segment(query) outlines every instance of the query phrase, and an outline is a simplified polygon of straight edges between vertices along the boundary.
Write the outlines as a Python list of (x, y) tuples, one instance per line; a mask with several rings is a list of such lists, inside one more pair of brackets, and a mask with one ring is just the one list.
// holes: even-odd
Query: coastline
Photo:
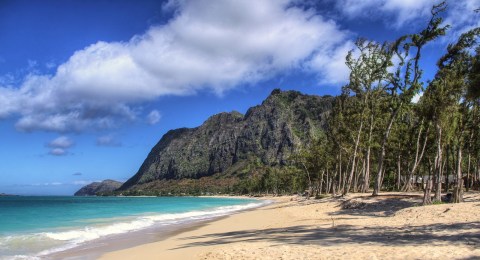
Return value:
[[(239, 230), (255, 223), (254, 222), (246, 223), (242, 223), (246, 216), (250, 221), (251, 217), (261, 219), (260, 217), (265, 210), (275, 208), (280, 204), (289, 201), (294, 196), (273, 197), (269, 196), (265, 197), (227, 196), (204, 196), (206, 197), (247, 199), (246, 198), (266, 201), (270, 201), (270, 203), (259, 207), (238, 211), (228, 215), (193, 224), (187, 227), (183, 227), (172, 233), (164, 239), (154, 242), (142, 244), (137, 246), (104, 253), (99, 259), (189, 259), (193, 259), (198, 252), (198, 246), (191, 247), (187, 246), (183, 247), (181, 241), (187, 236), (201, 236), (205, 232), (209, 232), (213, 230), (228, 230), (232, 228)], [(259, 224), (264, 222), (262, 220)]]
[[(163, 223), (161, 222), (149, 227), (124, 233), (116, 234), (99, 238), (79, 244), (75, 247), (41, 256), (42, 259), (96, 259), (107, 252), (115, 251), (150, 243), (159, 242), (181, 233), (196, 229), (206, 224), (226, 217), (230, 214), (235, 214), (255, 209), (259, 207), (263, 207), (272, 203), (271, 200), (254, 198), (242, 196), (201, 196), (204, 198), (241, 199), (248, 199), (253, 201), (245, 204), (219, 206), (212, 211), (204, 211), (204, 210), (173, 214), (179, 214), (180, 218), (172, 223)], [(188, 215), (193, 213), (192, 217), (180, 215)]]
[(112, 237), (101, 238), (67, 250), (48, 255), (41, 258), (50, 259), (62, 259), (66, 260), (89, 259), (97, 259), (106, 253), (118, 251), (143, 245), (145, 244), (161, 242), (183, 232), (187, 232), (201, 227), (209, 223), (225, 218), (225, 216), (217, 217), (216, 218), (187, 223), (183, 225), (178, 225), (167, 227), (148, 228), (119, 235)]
[(386, 193), (378, 197), (371, 197), (367, 194), (355, 194), (342, 198), (327, 198), (319, 200), (307, 200), (294, 196), (272, 198), (276, 203), (216, 219), (187, 230), (181, 230), (164, 240), (106, 253), (99, 259), (267, 259), (446, 259), (473, 259), (480, 258), (480, 212), (480, 193), (466, 193), (466, 202), (459, 204), (444, 204), (421, 207), (416, 205), (421, 201), (421, 193)]

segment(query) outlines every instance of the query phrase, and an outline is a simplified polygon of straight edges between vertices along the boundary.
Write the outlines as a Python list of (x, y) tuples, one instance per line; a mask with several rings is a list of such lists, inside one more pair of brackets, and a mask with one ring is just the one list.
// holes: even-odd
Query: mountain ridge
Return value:
[[(335, 98), (330, 96), (320, 96), (303, 94), (297, 91), (283, 91), (276, 89), (259, 105), (249, 108), (244, 115), (236, 111), (219, 113), (211, 116), (200, 126), (192, 128), (181, 128), (168, 131), (152, 149), (136, 174), (129, 179), (120, 187), (118, 191), (139, 190), (156, 190), (164, 191), (170, 187), (206, 178), (216, 183), (231, 182), (242, 178), (242, 174), (252, 165), (275, 166), (285, 166), (293, 153), (303, 148), (325, 130), (327, 123), (326, 119), (331, 110)], [(184, 193), (189, 193), (190, 186), (184, 188)]]

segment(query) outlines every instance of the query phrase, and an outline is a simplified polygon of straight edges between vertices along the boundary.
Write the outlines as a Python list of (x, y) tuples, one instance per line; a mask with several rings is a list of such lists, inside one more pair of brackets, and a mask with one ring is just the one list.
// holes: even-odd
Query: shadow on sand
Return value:
[(386, 217), (393, 215), (400, 210), (411, 207), (415, 206), (420, 205), (421, 200), (421, 196), (411, 195), (382, 195), (374, 197), (369, 196), (359, 197), (355, 197), (348, 200), (345, 200), (339, 204), (340, 209), (330, 215), (346, 215), (363, 216)]
[[(480, 222), (471, 222), (467, 223), (447, 224), (435, 224), (418, 226), (400, 227), (395, 227), (381, 226), (360, 228), (348, 225), (334, 226), (330, 224), (326, 224), (313, 228), (306, 226), (295, 226), (287, 228), (276, 228), (260, 230), (249, 230), (233, 232), (215, 233), (202, 236), (194, 236), (185, 238), (186, 242), (183, 246), (175, 249), (197, 246), (224, 245), (240, 242), (271, 242), (285, 244), (296, 244), (300, 245), (311, 244), (325, 246), (347, 244), (374, 244), (397, 245), (418, 245), (429, 244), (433, 242), (446, 242), (450, 244), (469, 245), (473, 247), (480, 245)], [(204, 240), (200, 242), (187, 242), (196, 239)]]

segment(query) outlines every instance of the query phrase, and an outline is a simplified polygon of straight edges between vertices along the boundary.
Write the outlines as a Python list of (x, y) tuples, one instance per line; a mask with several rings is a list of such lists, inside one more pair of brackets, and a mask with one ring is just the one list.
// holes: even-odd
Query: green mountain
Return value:
[(244, 115), (238, 112), (222, 113), (213, 116), (206, 120), (201, 126), (194, 128), (184, 128), (168, 131), (153, 148), (136, 174), (123, 184), (119, 191), (125, 194), (147, 194), (186, 193), (212, 191), (227, 191), (238, 182), (247, 177), (255, 167), (280, 167), (288, 165), (290, 156), (308, 144), (325, 129), (328, 115), (332, 108), (334, 97), (324, 96), (305, 95), (295, 91), (281, 91), (276, 88), (262, 104), (251, 108)]
[(75, 192), (74, 196), (93, 196), (98, 195), (109, 194), (119, 188), (123, 183), (121, 182), (116, 181), (112, 180), (105, 180), (101, 182), (94, 182), (82, 187), (76, 192)]

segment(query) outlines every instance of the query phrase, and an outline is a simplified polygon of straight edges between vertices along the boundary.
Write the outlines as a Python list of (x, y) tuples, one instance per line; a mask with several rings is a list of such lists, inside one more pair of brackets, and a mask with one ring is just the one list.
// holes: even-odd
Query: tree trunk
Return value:
[(324, 178), (324, 176), (325, 170), (322, 170), (320, 181), (319, 190), (320, 190), (320, 194), (322, 193)]
[(366, 162), (365, 171), (363, 188), (362, 192), (366, 194), (369, 190), (370, 184), (370, 159), (371, 149), (369, 146), (367, 149), (366, 160), (365, 158)]
[(370, 118), (370, 123), (368, 139), (367, 146), (366, 159), (365, 157), (366, 162), (365, 169), (364, 181), (363, 188), (362, 192), (364, 193), (368, 192), (370, 185), (370, 164), (371, 146), (371, 142), (373, 130), (373, 122), (374, 118), (373, 117), (373, 112)]
[(350, 170), (350, 174), (349, 174), (347, 183), (346, 188), (343, 192), (343, 195), (345, 195), (349, 192), (355, 171), (356, 164), (356, 160), (358, 149), (359, 144), (361, 135), (363, 128), (363, 112), (362, 115), (362, 120), (361, 120), (359, 128), (357, 132), (357, 136), (355, 142), (353, 158), (352, 162), (352, 166)]
[(424, 192), (423, 205), (427, 205), (432, 204), (431, 195), (431, 191), (433, 187), (433, 183), (431, 179), (429, 178), (426, 183), (424, 190)]
[[(340, 149), (339, 158), (339, 169), (338, 176), (339, 174), (338, 179), (339, 179), (338, 182), (338, 187), (340, 190), (341, 186), (341, 183), (343, 183), (342, 176), (343, 178), (342, 169), (342, 153)], [(342, 188), (341, 190), (343, 190)]]
[(335, 185), (336, 187), (335, 182), (333, 176), (332, 179), (332, 195), (335, 196), (336, 196), (336, 188)]
[(446, 165), (445, 180), (445, 191), (447, 194), (450, 186), (449, 173), (453, 171), (450, 171), (450, 156), (451, 152), (450, 151), (449, 146), (447, 146), (446, 153)]
[(441, 177), (442, 183), (442, 188), (443, 186), (443, 180), (445, 180), (445, 172), (447, 171), (446, 168), (446, 163), (444, 160), (443, 164)]
[(365, 174), (365, 159), (363, 159), (362, 162), (362, 169), (358, 172), (357, 173), (355, 177), (354, 184), (354, 191), (355, 193), (358, 192), (359, 189), (363, 190), (363, 188), (359, 182), (359, 180), (360, 176), (364, 176)]
[[(420, 154), (419, 155), (420, 141), (422, 130), (422, 128), (420, 128), (419, 133), (417, 137), (416, 147), (416, 151), (415, 160), (411, 170), (409, 172), (408, 178), (402, 190), (407, 192), (411, 190), (412, 188), (412, 179), (424, 155), (425, 150), (427, 141), (429, 127), (426, 128), (424, 141), (423, 143)], [(423, 124), (423, 119), (422, 122)]]
[(385, 169), (384, 169), (381, 174), (381, 182), (382, 184), (385, 176)]
[(326, 174), (326, 185), (325, 194), (328, 194), (330, 191), (330, 181), (331, 183), (329, 176), (330, 178), (328, 169), (327, 167)]
[(440, 202), (441, 200), (441, 191), (442, 185), (441, 181), (443, 164), (442, 163), (442, 131), (441, 127), (438, 122), (436, 126), (437, 132), (437, 154), (435, 162), (436, 185), (436, 187), (434, 201)]
[(401, 157), (402, 156), (398, 155), (397, 160), (397, 186), (396, 184), (397, 191), (400, 191), (401, 179)]
[(301, 162), (302, 166), (303, 166), (306, 173), (307, 173), (308, 181), (308, 185), (309, 185), (308, 189), (307, 200), (309, 199), (312, 194), (312, 190), (313, 190), (311, 177), (307, 167), (306, 167), (305, 163)]
[(400, 107), (398, 107), (391, 115), (388, 126), (384, 134), (380, 151), (379, 159), (378, 160), (378, 164), (377, 175), (375, 180), (374, 189), (372, 196), (378, 196), (381, 188), (382, 186), (382, 174), (384, 170), (384, 161), (386, 153), (386, 147), (387, 143), (392, 127), (394, 121), (399, 111)]
[(480, 190), (480, 185), (477, 184), (480, 182), (480, 158), (477, 157), (477, 161), (476, 172), (475, 184), (478, 185), (477, 188), (477, 190)]
[(454, 190), (453, 197), (453, 201), (454, 203), (458, 203), (463, 202), (463, 187), (462, 168), (462, 149), (461, 144), (460, 142), (459, 147), (457, 153), (457, 170), (456, 172), (457, 184)]
[(466, 187), (466, 191), (468, 192), (470, 188), (471, 183), (470, 176), (471, 159), (471, 156), (469, 152), (468, 156), (467, 173), (467, 181), (465, 187)]

